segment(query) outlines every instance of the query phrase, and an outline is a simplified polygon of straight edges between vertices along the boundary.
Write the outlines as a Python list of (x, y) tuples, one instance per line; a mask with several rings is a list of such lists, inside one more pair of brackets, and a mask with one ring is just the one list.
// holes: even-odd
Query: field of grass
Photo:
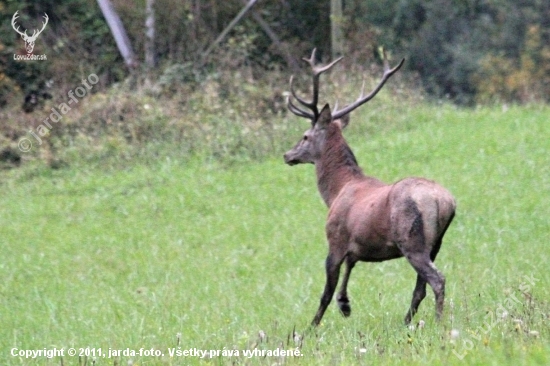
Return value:
[[(550, 108), (541, 106), (463, 110), (447, 106), (411, 106), (405, 116), (395, 116), (403, 123), (385, 126), (375, 114), (354, 115), (346, 136), (365, 172), (388, 182), (410, 175), (432, 178), (448, 188), (457, 198), (458, 210), (435, 264), (447, 277), (446, 304), (443, 322), (435, 323), (433, 294), (430, 288), (411, 329), (402, 323), (415, 283), (415, 272), (404, 259), (356, 266), (349, 285), (352, 317), (344, 319), (332, 302), (319, 329), (309, 330), (324, 284), (324, 262), (327, 247), (324, 235), (326, 209), (317, 193), (313, 166), (286, 167), (282, 162), (282, 150), (265, 161), (225, 164), (202, 158), (184, 159), (173, 153), (148, 162), (129, 161), (125, 167), (75, 166), (53, 171), (31, 165), (1, 174), (0, 233), (2, 248), (0, 274), (0, 365), (93, 365), (286, 364), (314, 365), (363, 364), (367, 365), (414, 364), (544, 365), (550, 363), (550, 276), (546, 266), (550, 261)], [(64, 348), (64, 357), (28, 359), (11, 353)], [(293, 350), (298, 347), (300, 356), (245, 356), (244, 350)], [(183, 350), (239, 350), (239, 356), (184, 356)], [(296, 129), (288, 139), (297, 141), (300, 136)], [(109, 350), (125, 350), (109, 359)], [(180, 348), (182, 354), (171, 358), (169, 353)], [(77, 351), (77, 357), (66, 354), (71, 347)], [(391, 116), (394, 112), (390, 107), (380, 113)], [(144, 355), (152, 349), (163, 356)]]

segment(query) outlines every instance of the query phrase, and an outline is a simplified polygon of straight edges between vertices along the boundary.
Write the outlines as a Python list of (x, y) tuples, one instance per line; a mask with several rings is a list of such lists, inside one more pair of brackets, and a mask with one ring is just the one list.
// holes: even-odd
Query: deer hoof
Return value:
[(351, 313), (351, 309), (349, 301), (347, 298), (337, 299), (338, 303), (338, 306), (341, 312), (344, 317), (349, 317)]

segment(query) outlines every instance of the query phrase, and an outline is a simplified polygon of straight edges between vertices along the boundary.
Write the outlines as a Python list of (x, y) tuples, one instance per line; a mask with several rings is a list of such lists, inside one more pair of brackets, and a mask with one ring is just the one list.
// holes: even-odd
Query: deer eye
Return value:
[(307, 141), (308, 140), (308, 136), (306, 135), (304, 135), (303, 138), (304, 141)]

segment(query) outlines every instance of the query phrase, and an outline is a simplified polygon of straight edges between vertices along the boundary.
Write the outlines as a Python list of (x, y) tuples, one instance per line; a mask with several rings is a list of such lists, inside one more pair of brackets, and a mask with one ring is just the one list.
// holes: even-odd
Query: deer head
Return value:
[(32, 36), (26, 35), (26, 29), (23, 33), (19, 30), (19, 26), (16, 24), (16, 20), (19, 16), (18, 15), (18, 11), (12, 16), (12, 21), (11, 23), (13, 28), (17, 33), (21, 35), (21, 36), (25, 42), (25, 46), (27, 53), (32, 53), (34, 46), (36, 40), (38, 36), (45, 28), (47, 24), (49, 19), (47, 14), (44, 15), (45, 22), (43, 22), (42, 30), (33, 30)]
[[(341, 57), (327, 65), (315, 65), (315, 57), (316, 49), (314, 49), (310, 58), (302, 58), (311, 66), (313, 73), (313, 94), (311, 102), (306, 101), (297, 95), (293, 87), (293, 76), (290, 80), (290, 86), (291, 96), (288, 97), (287, 103), (289, 110), (297, 116), (310, 119), (311, 123), (311, 127), (305, 132), (301, 140), (289, 151), (284, 156), (285, 162), (290, 165), (302, 163), (314, 163), (320, 159), (326, 141), (327, 133), (327, 127), (332, 123), (336, 123), (341, 130), (349, 124), (349, 113), (370, 100), (380, 91), (386, 82), (404, 63), (404, 59), (394, 68), (390, 69), (385, 52), (383, 52), (384, 68), (384, 73), (382, 79), (376, 87), (367, 95), (364, 94), (364, 82), (360, 95), (356, 101), (340, 109), (331, 110), (327, 103), (319, 113), (318, 107), (319, 79), (321, 74), (330, 69), (344, 57)], [(301, 105), (310, 110), (306, 110), (296, 106), (292, 101), (292, 97), (298, 101)]]

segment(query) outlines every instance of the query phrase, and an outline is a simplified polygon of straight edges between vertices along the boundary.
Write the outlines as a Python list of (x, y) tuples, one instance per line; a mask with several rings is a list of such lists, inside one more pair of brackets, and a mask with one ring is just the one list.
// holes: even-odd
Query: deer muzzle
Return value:
[(290, 166), (296, 165), (300, 163), (300, 161), (298, 160), (292, 150), (284, 154), (284, 162)]

